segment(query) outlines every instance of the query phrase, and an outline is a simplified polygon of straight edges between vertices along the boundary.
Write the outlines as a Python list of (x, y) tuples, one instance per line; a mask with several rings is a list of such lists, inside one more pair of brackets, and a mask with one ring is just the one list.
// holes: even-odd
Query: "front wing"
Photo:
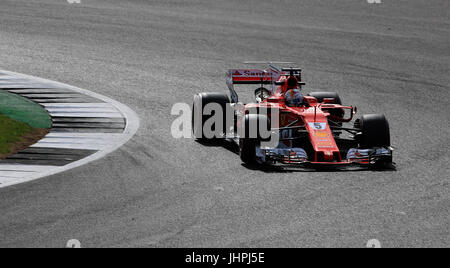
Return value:
[(317, 162), (308, 160), (308, 156), (305, 150), (301, 148), (277, 148), (273, 149), (267, 148), (261, 148), (257, 147), (256, 152), (257, 160), (262, 164), (280, 164), (292, 166), (306, 167), (310, 166), (311, 167), (342, 167), (355, 165), (364, 166), (375, 166), (381, 164), (392, 163), (393, 150), (391, 147), (385, 148), (377, 148), (365, 149), (351, 148), (347, 153), (346, 159), (342, 161), (326, 162)]

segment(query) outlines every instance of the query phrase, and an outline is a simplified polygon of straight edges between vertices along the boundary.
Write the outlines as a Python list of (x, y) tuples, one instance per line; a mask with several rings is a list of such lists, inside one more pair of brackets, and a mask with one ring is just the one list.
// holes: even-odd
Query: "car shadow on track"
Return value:
[(332, 173), (343, 172), (360, 172), (364, 171), (379, 172), (387, 172), (391, 171), (392, 172), (397, 171), (395, 166), (390, 167), (376, 168), (355, 167), (339, 168), (328, 168), (324, 167), (318, 168), (296, 167), (282, 166), (276, 166), (270, 165), (266, 166), (262, 165), (251, 165), (243, 164), (241, 165), (251, 170), (258, 170), (267, 173), (301, 173), (299, 172), (305, 173), (309, 172), (318, 173), (327, 173), (334, 172)]
[(239, 147), (236, 143), (231, 140), (225, 139), (218, 139), (214, 140), (197, 140), (195, 141), (203, 146), (210, 147), (221, 147), (239, 156)]
[[(393, 172), (397, 171), (395, 163), (391, 165), (382, 167), (374, 167), (370, 168), (360, 167), (333, 168), (328, 168), (324, 167), (318, 168), (294, 167), (287, 166), (271, 165), (251, 165), (243, 163), (242, 162), (242, 166), (248, 169), (257, 171), (261, 171), (267, 173), (284, 173), (307, 172), (347, 172), (359, 172), (363, 171), (382, 172)], [(239, 147), (234, 141), (225, 139), (217, 139), (219, 140), (207, 141), (196, 140), (200, 145), (208, 147), (221, 147), (239, 156)]]

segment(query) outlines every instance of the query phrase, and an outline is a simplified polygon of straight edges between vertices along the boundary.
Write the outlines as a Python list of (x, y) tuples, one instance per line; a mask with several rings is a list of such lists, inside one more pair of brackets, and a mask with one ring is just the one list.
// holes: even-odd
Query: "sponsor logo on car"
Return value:
[(329, 133), (326, 131), (315, 131), (314, 133), (316, 137), (323, 138), (329, 137)]

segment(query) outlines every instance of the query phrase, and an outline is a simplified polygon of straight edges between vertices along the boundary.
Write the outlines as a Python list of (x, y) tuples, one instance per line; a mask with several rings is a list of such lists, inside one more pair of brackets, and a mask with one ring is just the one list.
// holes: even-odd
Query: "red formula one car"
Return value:
[[(194, 96), (192, 123), (194, 136), (199, 140), (229, 139), (238, 143), (241, 160), (247, 164), (287, 165), (321, 167), (340, 167), (352, 165), (373, 166), (386, 166), (392, 164), (392, 152), (389, 125), (384, 115), (378, 114), (364, 115), (357, 120), (353, 120), (357, 107), (343, 105), (339, 94), (332, 92), (313, 92), (306, 95), (302, 93), (303, 82), (300, 68), (279, 68), (271, 64), (268, 69), (233, 69), (228, 72), (227, 82), (230, 92), (230, 97), (225, 93), (201, 93)], [(240, 103), (235, 88), (235, 84), (249, 84), (258, 85), (255, 91), (255, 102), (247, 104)]]

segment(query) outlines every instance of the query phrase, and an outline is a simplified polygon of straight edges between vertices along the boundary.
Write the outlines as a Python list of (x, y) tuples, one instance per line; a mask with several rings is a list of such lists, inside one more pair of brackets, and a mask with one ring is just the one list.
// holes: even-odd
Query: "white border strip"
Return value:
[(0, 70), (0, 73), (4, 73), (11, 76), (19, 78), (23, 78), (39, 83), (49, 84), (55, 86), (55, 87), (66, 88), (85, 95), (101, 100), (112, 105), (120, 111), (126, 120), (126, 126), (124, 132), (120, 134), (120, 138), (114, 140), (114, 143), (104, 148), (100, 151), (80, 160), (61, 167), (57, 167), (49, 166), (49, 170), (48, 170), (34, 174), (26, 178), (15, 179), (11, 181), (1, 184), (0, 188), (4, 188), (10, 186), (31, 181), (63, 172), (89, 163), (102, 158), (118, 149), (130, 140), (136, 133), (140, 125), (140, 121), (138, 115), (131, 109), (125, 105), (105, 96), (92, 92), (88, 90), (79, 88), (62, 83), (45, 79), (23, 74), (8, 71)]

